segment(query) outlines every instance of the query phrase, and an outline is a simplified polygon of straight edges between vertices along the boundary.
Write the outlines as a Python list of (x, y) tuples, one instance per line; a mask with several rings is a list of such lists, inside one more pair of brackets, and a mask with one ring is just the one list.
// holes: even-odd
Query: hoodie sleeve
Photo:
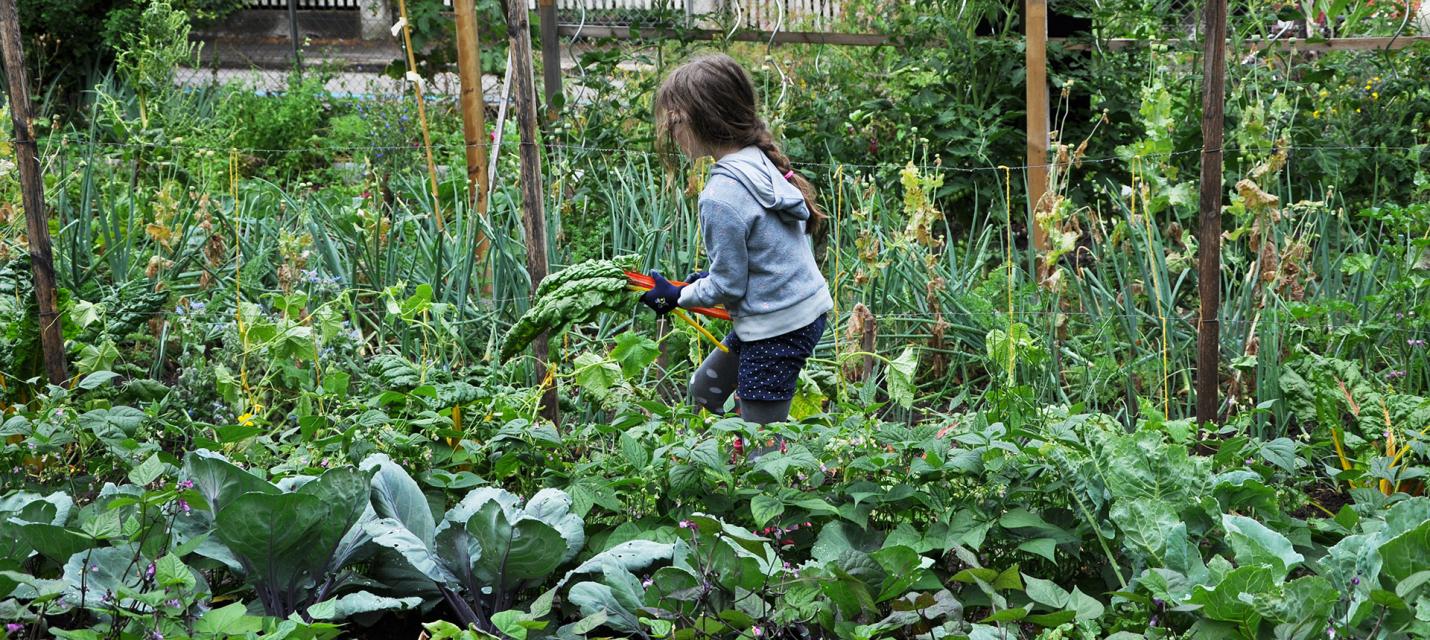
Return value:
[(745, 297), (748, 280), (748, 260), (747, 247), (748, 221), (730, 206), (715, 200), (701, 200), (700, 209), (702, 238), (710, 258), (709, 275), (682, 288), (678, 304), (683, 307), (706, 307), (722, 304), (728, 305)]

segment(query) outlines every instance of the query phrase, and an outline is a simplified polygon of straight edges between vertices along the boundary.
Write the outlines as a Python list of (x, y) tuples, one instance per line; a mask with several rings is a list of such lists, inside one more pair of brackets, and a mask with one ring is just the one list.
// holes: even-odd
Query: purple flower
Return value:
[(177, 502), (178, 507), (181, 512), (186, 515), (190, 514), (191, 508), (187, 501), (183, 499), (179, 499)]
[(184, 480), (177, 483), (177, 488), (180, 490), (186, 490), (191, 489), (195, 486), (193, 480)]
[(751, 635), (756, 638), (762, 637), (764, 634), (763, 629), (759, 626), (755, 626), (751, 628)]
[(679, 524), (680, 528), (695, 530), (697, 527), (693, 521), (689, 520), (682, 520)]
[(1391, 370), (1385, 374), (1385, 377), (1392, 380), (1402, 378), (1406, 376), (1406, 371), (1402, 370)]
[(183, 603), (178, 599), (171, 599), (166, 602), (166, 606), (173, 608), (181, 608)]
[(1352, 586), (1357, 586), (1359, 585), (1361, 581), (1360, 581), (1359, 577), (1353, 577), (1351, 581)]
[(24, 625), (20, 623), (8, 623), (5, 627), (8, 634), (14, 634), (23, 631)]
[(158, 631), (151, 632), (150, 639), (153, 640), (164, 640), (164, 637), (162, 633)]
[(145, 570), (144, 575), (146, 580), (153, 580), (156, 574), (156, 566), (154, 562), (150, 562)]
[(653, 583), (653, 579), (647, 578), (641, 582), (642, 588), (649, 588)]

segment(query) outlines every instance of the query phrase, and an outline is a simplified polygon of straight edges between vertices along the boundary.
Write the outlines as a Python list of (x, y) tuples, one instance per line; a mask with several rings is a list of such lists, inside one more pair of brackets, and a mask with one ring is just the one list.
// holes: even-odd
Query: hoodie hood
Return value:
[(712, 169), (711, 176), (721, 175), (731, 178), (740, 184), (766, 209), (789, 221), (807, 221), (811, 217), (802, 192), (785, 178), (758, 147), (750, 146), (721, 158)]

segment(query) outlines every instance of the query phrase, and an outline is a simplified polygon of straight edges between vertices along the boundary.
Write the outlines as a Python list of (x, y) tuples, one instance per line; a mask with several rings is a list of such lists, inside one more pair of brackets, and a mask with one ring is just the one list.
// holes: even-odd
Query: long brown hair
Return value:
[(672, 144), (674, 126), (682, 122), (687, 124), (691, 133), (708, 146), (757, 146), (782, 174), (790, 175), (789, 180), (803, 195), (811, 215), (806, 231), (812, 235), (820, 231), (827, 217), (817, 201), (817, 194), (812, 184), (797, 171), (775, 141), (767, 125), (757, 114), (754, 86), (745, 69), (731, 57), (723, 54), (711, 54), (692, 59), (670, 72), (656, 92), (653, 106), (659, 143), (667, 148)]

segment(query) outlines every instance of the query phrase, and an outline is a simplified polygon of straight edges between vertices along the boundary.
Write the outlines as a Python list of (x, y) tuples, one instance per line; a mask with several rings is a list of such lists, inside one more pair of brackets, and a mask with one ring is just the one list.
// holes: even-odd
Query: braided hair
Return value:
[(802, 193), (811, 216), (805, 230), (812, 235), (822, 232), (827, 217), (817, 200), (817, 194), (812, 184), (794, 168), (775, 140), (766, 123), (758, 116), (753, 83), (744, 68), (727, 54), (714, 54), (697, 57), (674, 69), (664, 80), (656, 93), (653, 106), (656, 121), (659, 145), (668, 150), (674, 141), (675, 125), (685, 123), (692, 134), (708, 146), (758, 147), (772, 163)]

